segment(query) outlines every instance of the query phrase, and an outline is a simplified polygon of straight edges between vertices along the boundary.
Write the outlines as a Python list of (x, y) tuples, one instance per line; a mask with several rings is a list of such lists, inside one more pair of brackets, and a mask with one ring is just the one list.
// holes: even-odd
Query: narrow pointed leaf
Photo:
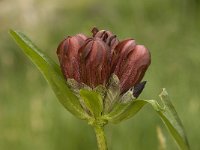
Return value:
[(103, 109), (103, 101), (101, 95), (95, 91), (90, 91), (85, 89), (81, 89), (80, 92), (81, 98), (83, 99), (84, 103), (86, 106), (90, 111), (92, 115), (96, 118), (100, 117), (102, 113)]
[(163, 104), (163, 106), (160, 106), (156, 100), (133, 100), (132, 102), (128, 103), (118, 103), (118, 105), (106, 116), (109, 121), (110, 122), (114, 123), (118, 123), (126, 119), (128, 119), (135, 115), (145, 104), (151, 104), (151, 105), (153, 108), (158, 114), (166, 126), (178, 145), (179, 145), (179, 148), (183, 150), (189, 150), (189, 146), (183, 126), (179, 117), (178, 116), (177, 112), (176, 112), (174, 107), (171, 102), (165, 89), (164, 88), (162, 92), (160, 95), (161, 100)]
[(167, 127), (171, 134), (174, 138), (179, 146), (180, 149), (183, 150), (190, 150), (189, 145), (184, 129), (181, 121), (176, 111), (169, 98), (168, 94), (164, 88), (162, 92), (160, 95), (160, 97), (164, 105), (164, 110), (157, 111), (162, 120)]
[(81, 106), (79, 102), (79, 100), (72, 92), (68, 87), (64, 78), (62, 74), (61, 73), (59, 66), (50, 58), (38, 49), (31, 41), (31, 40), (22, 33), (16, 31), (10, 30), (10, 33), (12, 37), (26, 55), (37, 67), (50, 85), (59, 100), (61, 104), (63, 104), (65, 108), (71, 112), (71, 113), (80, 118), (85, 119), (87, 116)]

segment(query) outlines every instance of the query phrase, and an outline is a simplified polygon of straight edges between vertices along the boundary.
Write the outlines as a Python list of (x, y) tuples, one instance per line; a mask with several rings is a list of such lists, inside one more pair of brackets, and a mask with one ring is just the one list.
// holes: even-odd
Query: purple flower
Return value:
[(71, 78), (76, 80), (77, 82), (86, 84), (92, 88), (94, 88), (99, 85), (107, 86), (109, 79), (113, 73), (119, 78), (120, 84), (120, 91), (122, 94), (129, 90), (130, 88), (135, 87), (137, 88), (138, 92), (135, 91), (136, 98), (145, 86), (144, 82), (140, 84), (141, 81), (147, 69), (151, 62), (150, 52), (148, 50), (145, 46), (136, 44), (135, 40), (131, 39), (127, 39), (119, 42), (119, 41), (115, 35), (109, 31), (103, 30), (99, 30), (96, 28), (92, 28), (93, 37), (88, 37), (82, 34), (78, 34), (74, 36), (70, 37), (70, 36), (63, 40), (57, 48), (57, 52), (62, 72), (66, 78)]

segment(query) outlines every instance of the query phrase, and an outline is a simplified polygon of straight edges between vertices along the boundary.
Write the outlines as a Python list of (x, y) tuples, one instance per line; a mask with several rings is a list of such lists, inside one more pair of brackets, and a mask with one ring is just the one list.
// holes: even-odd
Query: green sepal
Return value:
[(67, 80), (67, 84), (77, 97), (80, 98), (80, 97), (79, 93), (81, 89), (84, 89), (91, 90), (93, 89), (86, 85), (87, 84), (77, 82), (75, 79), (69, 78)]
[(114, 74), (113, 73), (109, 80), (108, 85), (107, 91), (104, 101), (104, 114), (106, 114), (110, 112), (113, 108), (113, 107), (118, 100), (119, 100), (120, 95), (120, 91), (119, 82), (120, 84), (118, 77)]
[(106, 87), (102, 85), (99, 85), (92, 90), (100, 94), (102, 98), (103, 101), (106, 95), (107, 91)]
[(81, 106), (79, 100), (68, 87), (66, 83), (66, 81), (62, 74), (60, 70), (60, 67), (50, 58), (45, 54), (38, 49), (32, 42), (31, 40), (22, 33), (16, 31), (10, 30), (10, 33), (12, 37), (26, 55), (36, 66), (50, 85), (60, 102), (64, 107), (74, 115), (82, 119), (85, 119), (89, 117), (85, 112)]
[(101, 117), (103, 109), (103, 100), (100, 94), (97, 92), (93, 90), (81, 89), (80, 91), (80, 95), (84, 103), (84, 104), (88, 110), (89, 110), (91, 114), (94, 118), (98, 118)]
[(133, 95), (133, 91), (131, 90), (129, 90), (121, 96), (119, 101), (121, 102), (119, 103), (128, 103), (132, 102), (136, 99)]

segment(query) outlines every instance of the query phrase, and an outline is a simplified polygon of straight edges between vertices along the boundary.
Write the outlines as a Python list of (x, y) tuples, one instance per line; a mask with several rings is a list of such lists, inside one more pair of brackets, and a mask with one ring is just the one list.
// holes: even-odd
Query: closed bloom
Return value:
[(119, 41), (115, 35), (109, 31), (103, 30), (99, 30), (93, 27), (92, 32), (93, 33), (92, 37), (87, 37), (83, 34), (79, 34), (71, 37), (68, 37), (61, 42), (57, 49), (57, 52), (62, 72), (66, 78), (70, 78), (75, 79), (78, 83), (83, 83), (93, 88), (97, 87), (99, 85), (108, 86), (108, 81), (112, 74), (117, 75), (120, 83), (120, 91), (122, 95), (124, 93), (135, 86), (136, 90), (132, 93), (135, 97), (139, 96), (146, 82), (140, 83), (147, 69), (151, 62), (150, 53), (147, 48), (142, 45), (137, 45), (134, 39), (130, 39)]
[(91, 39), (87, 39), (84, 45), (80, 48), (78, 52), (80, 72), (80, 76), (81, 82), (82, 82), (89, 86), (93, 88), (99, 85), (106, 85), (107, 81), (110, 76), (110, 51), (109, 53), (110, 49), (109, 46), (105, 44), (106, 43), (99, 38), (89, 38)]
[(150, 54), (147, 48), (146, 48), (142, 45), (136, 45), (136, 44), (135, 40), (131, 39), (130, 39), (120, 42), (115, 48), (112, 58), (112, 70), (118, 77), (120, 81), (120, 88), (122, 93), (126, 92), (129, 89), (139, 83), (142, 79), (147, 69), (150, 64)]
[(85, 35), (81, 34), (77, 34), (77, 35), (70, 37), (70, 36), (63, 40), (59, 45), (57, 49), (57, 53), (59, 60), (61, 68), (61, 69), (63, 73), (66, 78), (72, 78), (79, 82), (80, 82), (80, 74), (78, 58), (78, 51), (81, 46), (86, 42), (84, 41), (88, 38)]

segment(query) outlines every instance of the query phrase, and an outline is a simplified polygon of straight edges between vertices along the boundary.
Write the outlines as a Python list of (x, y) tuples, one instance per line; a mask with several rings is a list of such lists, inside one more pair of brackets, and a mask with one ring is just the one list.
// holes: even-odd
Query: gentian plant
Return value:
[(57, 64), (50, 58), (40, 50), (22, 33), (16, 31), (10, 30), (10, 34), (26, 55), (37, 67), (50, 85), (61, 104), (70, 112), (75, 116), (79, 118), (87, 121), (87, 123), (93, 127), (95, 131), (99, 150), (107, 150), (106, 139), (104, 133), (104, 126), (110, 123), (119, 123), (134, 116), (146, 104), (150, 104), (152, 107), (158, 114), (174, 138), (180, 149), (189, 150), (189, 145), (181, 122), (171, 102), (165, 89), (161, 92), (160, 97), (162, 102), (162, 106), (155, 100), (143, 100), (138, 98), (145, 86), (146, 81), (141, 81), (144, 75), (151, 62), (151, 58), (149, 50), (145, 46), (136, 44), (135, 39), (128, 39), (119, 41), (116, 35), (109, 31), (93, 28), (91, 38), (83, 34), (78, 34), (74, 36), (69, 36), (60, 43), (57, 49), (57, 53), (60, 65)]

